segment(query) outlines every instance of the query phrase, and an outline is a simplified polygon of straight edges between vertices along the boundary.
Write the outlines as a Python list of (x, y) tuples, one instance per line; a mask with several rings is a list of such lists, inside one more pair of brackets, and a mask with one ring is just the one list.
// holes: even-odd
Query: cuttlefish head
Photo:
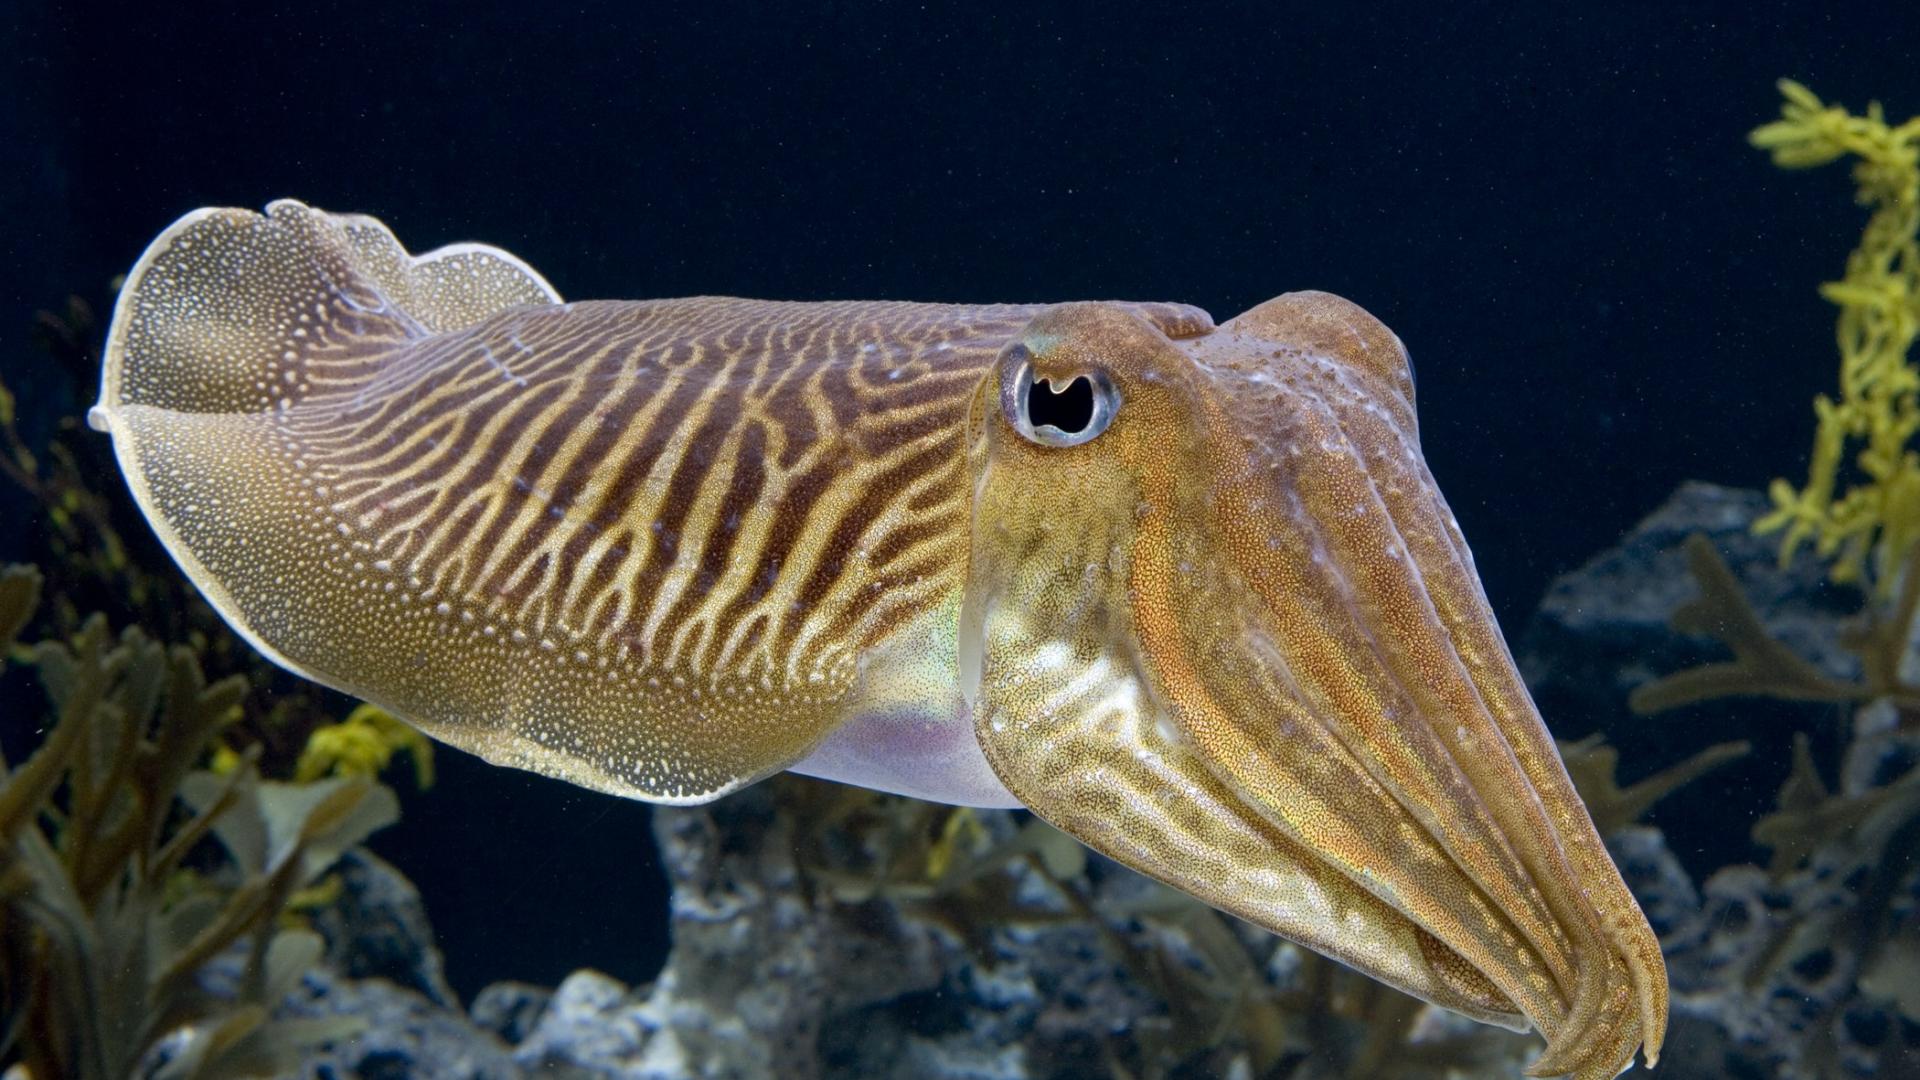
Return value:
[(1003, 783), (1038, 814), (1111, 857), (1438, 1005), (1548, 1038), (1531, 1074), (1613, 1077), (1643, 1044), (1651, 1065), (1664, 1033), (1667, 982), (1657, 942), (1602, 846), (1517, 673), (1481, 589), (1467, 546), (1419, 451), (1410, 366), (1396, 335), (1357, 306), (1326, 293), (1290, 293), (1216, 328), (1160, 321), (1108, 304), (1048, 308), (1001, 352), (973, 407), (974, 525), (962, 630), (962, 675), (980, 742)]

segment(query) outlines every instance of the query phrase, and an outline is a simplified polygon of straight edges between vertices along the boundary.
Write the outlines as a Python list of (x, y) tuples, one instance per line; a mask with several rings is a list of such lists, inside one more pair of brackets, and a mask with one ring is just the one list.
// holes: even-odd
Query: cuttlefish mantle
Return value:
[(678, 804), (709, 800), (785, 768), (964, 805), (1023, 805), (1108, 856), (1437, 1005), (1547, 1038), (1533, 1074), (1613, 1077), (1642, 1045), (1651, 1064), (1665, 1032), (1667, 988), (1658, 942), (1607, 856), (1508, 655), (1460, 532), (1420, 454), (1408, 357), (1394, 334), (1356, 305), (1325, 293), (1286, 293), (1219, 326), (1201, 309), (1167, 302), (1000, 305), (763, 302), (728, 298), (565, 303), (537, 272), (504, 251), (467, 243), (411, 257), (380, 222), (276, 201), (264, 215), (226, 208), (190, 213), (156, 239), (127, 278), (110, 331), (95, 427), (108, 432), (135, 498), (184, 570), (243, 638), (289, 670), (385, 706), (437, 738), (487, 758), (628, 797)]

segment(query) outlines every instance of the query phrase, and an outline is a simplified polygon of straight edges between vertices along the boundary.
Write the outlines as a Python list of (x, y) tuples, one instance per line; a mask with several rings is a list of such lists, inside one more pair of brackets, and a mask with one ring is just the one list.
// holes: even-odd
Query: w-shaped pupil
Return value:
[(1030, 385), (1027, 405), (1029, 421), (1034, 428), (1050, 425), (1067, 435), (1080, 434), (1092, 424), (1094, 409), (1094, 392), (1090, 380), (1084, 376), (1077, 376), (1061, 391), (1054, 390), (1051, 380), (1038, 378)]

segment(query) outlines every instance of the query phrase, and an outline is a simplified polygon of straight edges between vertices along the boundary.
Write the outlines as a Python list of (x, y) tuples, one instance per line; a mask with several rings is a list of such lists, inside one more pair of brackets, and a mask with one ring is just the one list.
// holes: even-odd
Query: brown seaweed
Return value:
[(1560, 747), (1564, 763), (1599, 833), (1604, 837), (1637, 821), (1662, 798), (1721, 765), (1748, 754), (1752, 744), (1745, 740), (1717, 744), (1622, 789), (1615, 780), (1620, 752), (1606, 743), (1604, 734), (1598, 733)]
[[(199, 770), (220, 730), (235, 719), (247, 687), (239, 675), (208, 683), (193, 649), (161, 646), (135, 628), (113, 637), (103, 616), (86, 619), (72, 639), (15, 647), (41, 590), (37, 571), (11, 566), (0, 577), (0, 626), (7, 652), (35, 668), (56, 716), (37, 750), (17, 768), (0, 761), (0, 975), (7, 1021), (0, 1033), (0, 1057), (17, 1054), (35, 1080), (118, 1080), (143, 1069), (167, 1079), (265, 1075), (291, 1067), (305, 1047), (346, 1033), (340, 1022), (272, 1020), (269, 1008), (320, 955), (319, 937), (281, 919), (294, 893), (311, 882), (344, 850), (398, 816), (393, 793), (366, 779), (335, 779), (295, 785), (261, 781), (253, 750), (225, 777)], [(237, 951), (241, 967), (237, 996), (214, 994), (200, 984), (203, 968)]]

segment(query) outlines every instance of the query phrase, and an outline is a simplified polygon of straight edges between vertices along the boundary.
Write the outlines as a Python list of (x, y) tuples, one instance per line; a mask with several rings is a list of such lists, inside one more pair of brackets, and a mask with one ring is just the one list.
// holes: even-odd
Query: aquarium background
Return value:
[[(279, 196), (380, 216), (414, 251), (472, 238), (515, 251), (573, 299), (692, 295), (992, 301), (1128, 298), (1192, 301), (1222, 320), (1280, 291), (1316, 287), (1357, 300), (1398, 332), (1415, 357), (1424, 450), (1467, 535), (1501, 622), (1516, 634), (1553, 578), (1603, 550), (1689, 478), (1753, 488), (1804, 471), (1813, 396), (1834, 382), (1832, 311), (1813, 287), (1838, 274), (1863, 220), (1840, 173), (1783, 174), (1743, 138), (1777, 111), (1776, 79), (1788, 75), (1857, 110), (1878, 97), (1897, 119), (1920, 111), (1920, 10), (1911, 5), (1631, 4), (1609, 11), (1492, 5), (1275, 5), (1203, 12), (1131, 6), (637, 4), (111, 5), (18, 0), (1, 13), (0, 373), (21, 399), (24, 431), (38, 439), (86, 403), (32, 343), (34, 314), (80, 296), (106, 318), (114, 279), (175, 216), (204, 204), (258, 207)], [(460, 993), (505, 977), (546, 984), (585, 964), (644, 982), (666, 955), (666, 901), (646, 809), (442, 751), (437, 788), (405, 797), (402, 821), (371, 844), (420, 884)], [(1722, 738), (1752, 737), (1756, 753), (1686, 789), (1653, 814), (1691, 869), (1747, 858), (1746, 826), (1773, 803), (1791, 743), (1756, 707), (1684, 731), (1658, 720), (1608, 730), (1630, 778)], [(0, 559), (38, 559), (39, 508), (13, 490), (0, 491)], [(1595, 717), (1548, 713), (1562, 738), (1592, 731)], [(0, 739), (11, 755), (36, 736), (16, 728)]]

